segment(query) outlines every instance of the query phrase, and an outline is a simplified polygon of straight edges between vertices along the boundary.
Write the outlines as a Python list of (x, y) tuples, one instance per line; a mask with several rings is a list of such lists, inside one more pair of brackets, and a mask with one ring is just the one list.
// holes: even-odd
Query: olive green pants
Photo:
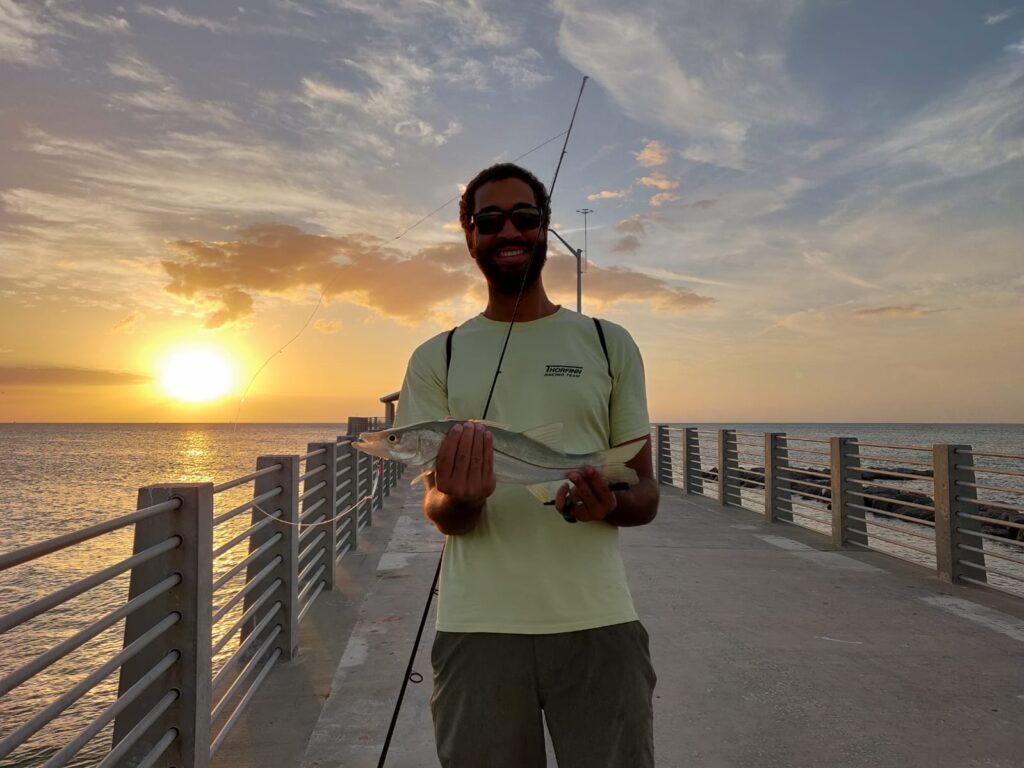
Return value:
[(542, 713), (550, 734), (559, 768), (650, 768), (654, 767), (652, 697), (656, 679), (650, 659), (648, 636), (640, 621), (575, 632), (541, 635), (438, 632), (432, 650), (434, 690), (431, 704), (438, 755), (443, 768), (545, 768), (545, 754)]

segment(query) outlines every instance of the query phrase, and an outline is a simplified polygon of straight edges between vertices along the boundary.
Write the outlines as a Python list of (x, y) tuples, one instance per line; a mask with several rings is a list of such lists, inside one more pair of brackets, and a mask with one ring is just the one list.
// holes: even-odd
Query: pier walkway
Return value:
[[(638, 612), (649, 630), (658, 679), (655, 728), (658, 765), (673, 768), (950, 767), (1019, 768), (1024, 758), (1024, 603), (995, 591), (944, 584), (927, 571), (874, 551), (833, 549), (829, 538), (792, 525), (765, 522), (763, 516), (663, 486), (659, 516), (651, 526), (622, 530), (622, 547)], [(374, 533), (347, 567), (340, 590), (315, 606), (303, 631), (319, 637), (296, 661), (276, 668), (251, 710), (216, 757), (215, 765), (320, 768), (368, 768), (376, 764), (442, 541), (421, 516), (418, 491), (400, 482), (375, 520)], [(436, 767), (429, 714), (431, 617), (414, 668), (426, 678), (420, 685), (410, 685), (387, 763), (392, 768)]]

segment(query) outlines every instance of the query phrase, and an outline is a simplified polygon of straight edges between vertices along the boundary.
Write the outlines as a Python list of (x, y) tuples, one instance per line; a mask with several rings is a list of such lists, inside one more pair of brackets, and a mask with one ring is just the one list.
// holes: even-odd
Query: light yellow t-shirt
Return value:
[[(637, 619), (618, 547), (618, 528), (606, 523), (567, 524), (553, 507), (543, 505), (521, 486), (500, 483), (484, 509), (479, 525), (467, 534), (447, 537), (440, 582), (437, 628), (443, 631), (541, 634), (589, 629)], [(554, 422), (563, 423), (563, 451), (582, 454), (648, 436), (649, 428), (642, 358), (631, 336), (618, 325), (601, 320), (609, 354), (606, 360), (592, 319), (562, 308), (545, 319), (515, 323), (487, 417), (519, 431)], [(441, 418), (481, 418), (508, 325), (478, 316), (458, 327), (453, 336), (451, 366), (446, 373), (445, 332), (422, 344), (412, 355), (399, 399), (396, 427)]]

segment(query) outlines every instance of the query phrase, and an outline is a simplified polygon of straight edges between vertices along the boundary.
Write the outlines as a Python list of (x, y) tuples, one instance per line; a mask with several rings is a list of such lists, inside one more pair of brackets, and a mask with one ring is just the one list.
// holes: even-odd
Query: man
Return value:
[(505, 337), (515, 311), (515, 321), (486, 418), (518, 430), (561, 422), (565, 452), (582, 453), (634, 441), (644, 442), (629, 464), (640, 478), (629, 490), (610, 490), (606, 479), (593, 467), (579, 468), (556, 493), (556, 507), (580, 522), (574, 526), (519, 485), (495, 484), (491, 435), (484, 426), (470, 422), (454, 427), (443, 442), (433, 472), (425, 478), (424, 513), (447, 538), (441, 574), (436, 638), (432, 651), (434, 674), (433, 716), (439, 761), (447, 768), (537, 768), (545, 765), (542, 712), (561, 768), (642, 768), (653, 766), (652, 694), (655, 681), (646, 634), (635, 613), (618, 549), (618, 527), (650, 523), (656, 514), (659, 490), (653, 476), (642, 359), (628, 332), (613, 323), (595, 321), (551, 303), (542, 282), (550, 208), (545, 186), (529, 172), (509, 163), (484, 169), (466, 188), (459, 213), (468, 248), (487, 281), (488, 303), (482, 314), (420, 346), (412, 356), (400, 396), (396, 426), (443, 418), (478, 419), (483, 415)]

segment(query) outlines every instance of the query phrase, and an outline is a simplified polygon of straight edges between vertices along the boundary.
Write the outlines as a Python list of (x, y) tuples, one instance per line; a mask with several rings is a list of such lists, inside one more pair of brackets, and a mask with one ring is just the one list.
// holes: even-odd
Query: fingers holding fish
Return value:
[(435, 473), (436, 488), (461, 504), (479, 506), (493, 493), (495, 486), (492, 439), (482, 425), (468, 423), (452, 427), (438, 451)]
[(571, 473), (568, 478), (575, 484), (569, 497), (577, 503), (570, 509), (576, 519), (583, 522), (604, 520), (617, 507), (617, 498), (610, 488), (604, 475), (593, 467), (588, 465), (580, 471)]

